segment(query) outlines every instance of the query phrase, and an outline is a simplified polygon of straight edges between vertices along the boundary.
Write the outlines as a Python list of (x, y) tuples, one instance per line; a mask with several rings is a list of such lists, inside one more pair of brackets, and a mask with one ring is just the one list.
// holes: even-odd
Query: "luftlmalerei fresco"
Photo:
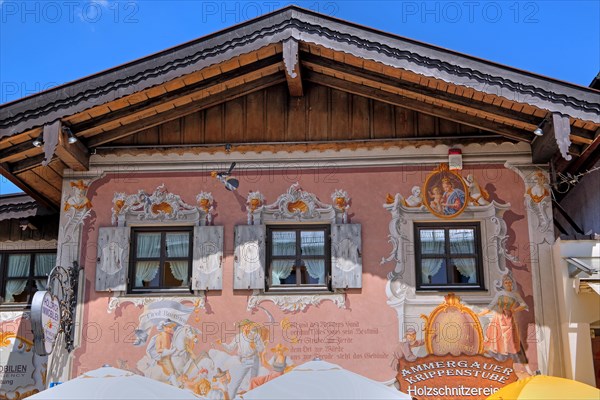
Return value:
[[(124, 180), (112, 175), (71, 184), (73, 191), (64, 198), (66, 230), (79, 226), (83, 236), (81, 262), (85, 269), (86, 281), (81, 341), (75, 352), (73, 376), (108, 363), (212, 398), (231, 399), (276, 377), (317, 356), (421, 398), (482, 398), (508, 383), (533, 373), (537, 368), (536, 336), (525, 207), (543, 204), (547, 191), (542, 175), (525, 182), (512, 171), (500, 165), (472, 166), (462, 171), (451, 171), (444, 165), (422, 167), (357, 169), (315, 172), (298, 171), (291, 180), (288, 171), (270, 171), (266, 177), (259, 171), (242, 171), (238, 190), (227, 190), (217, 180), (188, 173), (135, 174)], [(362, 256), (362, 275), (356, 287), (323, 294), (287, 295), (252, 290), (234, 290), (234, 226), (264, 222), (265, 216), (299, 221), (311, 214), (329, 217), (338, 224), (361, 224), (362, 249), (347, 247)], [(99, 228), (135, 224), (136, 220), (160, 225), (177, 224), (223, 228), (223, 252), (199, 269), (206, 277), (223, 269), (219, 279), (201, 283), (219, 289), (190, 292), (189, 288), (200, 283), (183, 281), (184, 290), (174, 294), (125, 294), (126, 289), (101, 291), (96, 289), (127, 272), (128, 243), (99, 241)], [(475, 271), (468, 262), (456, 267), (464, 282), (479, 281), (482, 287), (473, 291), (416, 290), (438, 273), (433, 262), (417, 277), (414, 261), (414, 222), (475, 221), (482, 223), (484, 269)], [(535, 230), (544, 228), (544, 208), (540, 208)], [(442, 393), (427, 392), (434, 387), (448, 388)], [(15, 398), (13, 393), (1, 393), (6, 398)]]

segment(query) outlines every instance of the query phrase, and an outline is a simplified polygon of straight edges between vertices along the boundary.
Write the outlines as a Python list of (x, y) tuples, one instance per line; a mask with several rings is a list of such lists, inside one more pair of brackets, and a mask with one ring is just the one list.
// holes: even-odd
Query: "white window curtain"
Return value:
[[(272, 240), (273, 245), (272, 250), (272, 256), (295, 256), (296, 248), (296, 243), (295, 232), (273, 232)], [(294, 260), (291, 259), (287, 260), (271, 260), (271, 277), (272, 285), (280, 285), (281, 281), (289, 277), (293, 269)]]
[(280, 285), (282, 280), (284, 280), (289, 277), (292, 271), (294, 263), (294, 260), (273, 260), (271, 263), (271, 267), (272, 285)]
[[(439, 255), (444, 255), (445, 236), (443, 230), (420, 230), (421, 252), (422, 255), (434, 254)], [(440, 258), (423, 258), (422, 256), (421, 262), (422, 283), (431, 283), (429, 278), (436, 275), (442, 266), (444, 260)]]
[[(55, 266), (56, 262), (56, 254), (35, 254), (34, 276), (49, 276), (50, 273)], [(37, 290), (46, 290), (47, 278), (43, 279), (36, 279), (35, 282)]]
[[(21, 277), (26, 278), (29, 276), (30, 260), (30, 254), (12, 254), (8, 256), (8, 278), (14, 278)], [(6, 286), (5, 294), (7, 302), (15, 302), (14, 296), (18, 296), (25, 290), (27, 283), (27, 278), (22, 280), (8, 280)]]
[[(138, 234), (137, 239), (137, 256), (145, 258), (156, 257), (156, 258), (160, 257), (160, 245), (161, 233), (151, 233), (149, 234)], [(144, 282), (151, 282), (157, 275), (159, 268), (159, 261), (137, 261), (136, 266), (135, 287), (142, 287)]]
[[(189, 253), (189, 234), (185, 233), (169, 233), (166, 236), (167, 258), (171, 258), (188, 257)], [(185, 260), (180, 260), (178, 261), (169, 261), (171, 272), (176, 279), (182, 281), (182, 286), (187, 286), (189, 278), (188, 271), (189, 262)]]
[[(302, 255), (311, 256), (323, 256), (325, 251), (323, 233), (319, 232), (312, 237), (303, 238), (302, 243)], [(311, 278), (318, 279), (318, 284), (325, 284), (325, 263), (323, 259), (303, 259), (307, 268), (307, 271)]]
[[(450, 230), (450, 250), (451, 254), (475, 254), (475, 249), (474, 236), (472, 230)], [(477, 277), (475, 259), (471, 258), (453, 258), (454, 264), (461, 275), (468, 278), (468, 283), (477, 283)]]

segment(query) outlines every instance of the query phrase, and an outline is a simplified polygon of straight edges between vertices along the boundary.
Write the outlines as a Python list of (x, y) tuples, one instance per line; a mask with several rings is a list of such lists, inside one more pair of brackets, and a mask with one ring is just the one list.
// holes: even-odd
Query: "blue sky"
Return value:
[[(236, 24), (289, 4), (289, 1), (226, 1), (76, 0), (44, 1), (0, 0), (0, 103), (5, 103), (136, 59)], [(306, 1), (294, 2), (302, 7), (360, 24), (554, 78), (587, 86), (600, 69), (600, 1), (487, 1), (475, 0), (453, 1), (389, 1)], [(4, 178), (0, 176), (0, 194), (19, 191)]]

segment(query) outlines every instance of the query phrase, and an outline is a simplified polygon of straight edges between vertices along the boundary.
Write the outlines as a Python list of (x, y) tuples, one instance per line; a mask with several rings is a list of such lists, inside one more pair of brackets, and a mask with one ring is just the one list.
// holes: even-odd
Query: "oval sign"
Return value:
[(34, 336), (34, 346), (35, 350), (38, 355), (47, 355), (53, 352), (54, 345), (60, 328), (61, 318), (60, 320), (61, 313), (59, 300), (46, 291), (39, 291), (34, 294), (32, 302), (31, 310), (32, 328)]

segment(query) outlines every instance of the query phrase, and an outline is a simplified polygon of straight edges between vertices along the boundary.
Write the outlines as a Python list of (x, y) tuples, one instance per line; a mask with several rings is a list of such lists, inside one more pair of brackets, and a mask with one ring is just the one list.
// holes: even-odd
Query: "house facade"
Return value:
[[(567, 376), (561, 324), (552, 246), (555, 241), (551, 194), (556, 172), (589, 168), (597, 157), (600, 102), (599, 91), (541, 77), (290, 6), (221, 32), (29, 98), (2, 106), (0, 153), (3, 174), (48, 207), (60, 211), (55, 263), (68, 273), (74, 300), (51, 355), (33, 360), (31, 369), (41, 372), (38, 360), (44, 360), (44, 384), (61, 381), (108, 363), (209, 397), (220, 391), (232, 398), (317, 357), (422, 398), (484, 398), (507, 383), (537, 373)], [(3, 282), (2, 332), (30, 329), (23, 303), (9, 298), (9, 286)], [(40, 386), (4, 386), (0, 395), (13, 400)], [(16, 261), (6, 261), (3, 280), (37, 278), (16, 272)], [(4, 375), (20, 373), (16, 366)], [(431, 387), (445, 390), (431, 395)]]

